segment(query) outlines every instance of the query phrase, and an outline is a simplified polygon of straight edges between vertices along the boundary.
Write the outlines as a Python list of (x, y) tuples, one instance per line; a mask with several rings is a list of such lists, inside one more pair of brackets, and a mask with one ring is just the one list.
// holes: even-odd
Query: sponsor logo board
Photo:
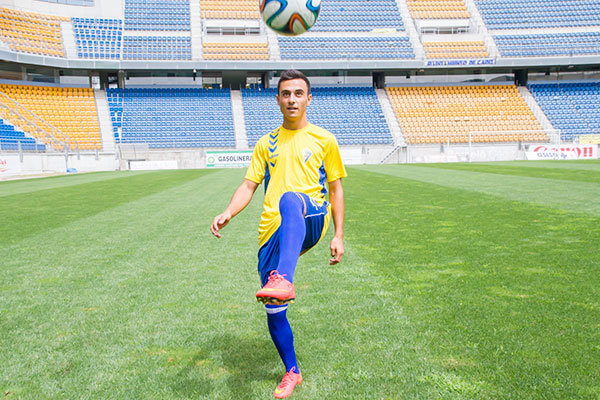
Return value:
[(598, 145), (559, 145), (555, 146), (551, 145), (539, 145), (533, 147), (532, 151), (526, 152), (526, 156), (528, 160), (542, 160), (546, 159), (559, 160), (590, 159), (598, 159)]
[(240, 168), (249, 166), (253, 151), (209, 151), (205, 153), (207, 157), (206, 162), (206, 168)]

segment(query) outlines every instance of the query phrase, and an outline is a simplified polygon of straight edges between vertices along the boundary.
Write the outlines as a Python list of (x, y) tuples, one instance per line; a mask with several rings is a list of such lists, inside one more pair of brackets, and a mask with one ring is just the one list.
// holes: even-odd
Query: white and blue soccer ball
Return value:
[(320, 10), (321, 4), (321, 0), (260, 0), (260, 11), (263, 20), (268, 27), (277, 33), (282, 35), (291, 36), (299, 35), (310, 29), (316, 23)]

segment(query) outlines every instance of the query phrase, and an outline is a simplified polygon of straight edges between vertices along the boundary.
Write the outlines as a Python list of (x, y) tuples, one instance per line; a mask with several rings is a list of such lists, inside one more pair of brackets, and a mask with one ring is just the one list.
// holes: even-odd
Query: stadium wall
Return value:
[(29, 154), (25, 153), (21, 155), (20, 154), (0, 154), (0, 179), (5, 179), (9, 178), (41, 175), (62, 174), (70, 172), (86, 172), (113, 171), (119, 169), (119, 161), (114, 154), (63, 154), (59, 153), (51, 154)]

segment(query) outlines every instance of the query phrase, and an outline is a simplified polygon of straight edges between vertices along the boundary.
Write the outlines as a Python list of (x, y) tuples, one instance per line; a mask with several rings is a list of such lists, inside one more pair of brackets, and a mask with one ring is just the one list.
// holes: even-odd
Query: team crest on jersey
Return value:
[(313, 154), (311, 150), (307, 148), (303, 150), (302, 151), (302, 157), (305, 163), (308, 161), (308, 160), (312, 155)]

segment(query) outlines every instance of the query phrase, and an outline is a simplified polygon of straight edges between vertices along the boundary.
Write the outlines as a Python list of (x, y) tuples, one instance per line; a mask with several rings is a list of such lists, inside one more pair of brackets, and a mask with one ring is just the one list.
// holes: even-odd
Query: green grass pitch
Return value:
[[(333, 231), (314, 249), (300, 259), (296, 275), (297, 302), (288, 310), (304, 380), (291, 398), (300, 399), (600, 399), (600, 161), (542, 162), (352, 166), (344, 183), (346, 202), (345, 256), (340, 266), (328, 267), (328, 243)], [(262, 203), (262, 186), (249, 207), (226, 227), (220, 241), (209, 234), (211, 219), (224, 208), (243, 176), (244, 170), (181, 170), (177, 171), (95, 173), (0, 183), (0, 395), (5, 399), (270, 399), (284, 369), (268, 335), (264, 308), (253, 299), (259, 284), (256, 271), (257, 229)]]

